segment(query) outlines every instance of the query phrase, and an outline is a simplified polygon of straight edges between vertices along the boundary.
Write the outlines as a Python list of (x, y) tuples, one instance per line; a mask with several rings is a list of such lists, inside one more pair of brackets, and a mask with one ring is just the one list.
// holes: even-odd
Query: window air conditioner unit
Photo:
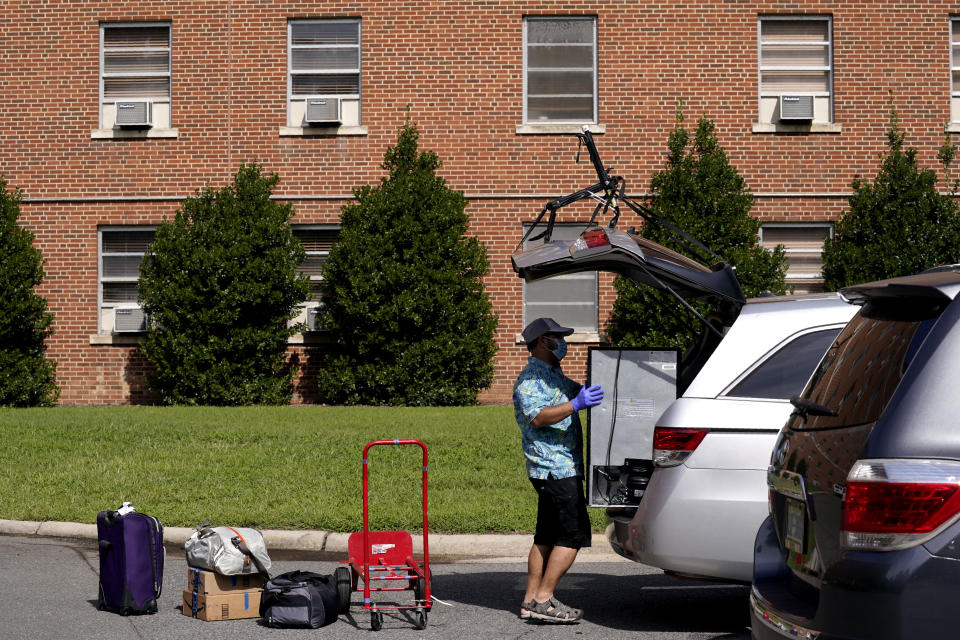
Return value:
[(304, 124), (311, 125), (338, 124), (341, 122), (341, 100), (338, 98), (311, 98), (306, 100), (306, 110), (304, 118)]
[(117, 127), (146, 128), (152, 127), (152, 103), (148, 101), (118, 101), (116, 104), (116, 116), (115, 123)]
[(114, 333), (125, 333), (144, 332), (147, 328), (147, 316), (143, 309), (136, 305), (121, 305), (114, 308)]
[(307, 308), (306, 319), (306, 330), (312, 332), (322, 331), (323, 327), (319, 319), (320, 305)]
[(785, 121), (809, 121), (813, 119), (814, 113), (814, 100), (812, 95), (782, 95), (780, 98), (780, 120)]

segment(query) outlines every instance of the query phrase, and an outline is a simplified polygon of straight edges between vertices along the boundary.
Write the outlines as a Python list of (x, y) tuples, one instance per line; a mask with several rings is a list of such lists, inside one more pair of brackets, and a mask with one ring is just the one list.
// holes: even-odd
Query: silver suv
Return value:
[(746, 582), (752, 578), (754, 537), (767, 512), (766, 470), (778, 431), (793, 409), (788, 398), (800, 392), (831, 342), (855, 311), (835, 294), (821, 294), (804, 296), (749, 299), (727, 333), (685, 392), (657, 420), (653, 438), (654, 473), (635, 514), (611, 509), (607, 536), (613, 549), (625, 557), (678, 574)]

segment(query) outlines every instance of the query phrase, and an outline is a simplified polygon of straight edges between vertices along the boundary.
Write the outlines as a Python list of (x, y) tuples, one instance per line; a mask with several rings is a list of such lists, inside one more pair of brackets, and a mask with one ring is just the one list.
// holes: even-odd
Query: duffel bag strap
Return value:
[(263, 576), (265, 581), (269, 580), (270, 576), (260, 560), (256, 555), (252, 553), (242, 536), (239, 532), (231, 527), (227, 527), (236, 535), (231, 540), (232, 544), (247, 557), (248, 561), (252, 561), (256, 567), (260, 575)]

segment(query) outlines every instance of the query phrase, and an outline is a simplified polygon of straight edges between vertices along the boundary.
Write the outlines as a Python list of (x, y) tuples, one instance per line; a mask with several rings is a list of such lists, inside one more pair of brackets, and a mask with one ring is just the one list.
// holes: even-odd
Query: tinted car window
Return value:
[(790, 425), (794, 429), (818, 429), (869, 423), (877, 420), (899, 383), (913, 355), (936, 319), (918, 319), (900, 320), (874, 316), (869, 318), (863, 311), (851, 320), (828, 350), (805, 392), (804, 397), (837, 413), (837, 416), (809, 415), (805, 420), (795, 415)]
[(765, 361), (738, 384), (726, 396), (753, 398), (778, 399), (786, 399), (801, 392), (811, 373), (841, 329), (837, 328), (807, 333), (788, 343)]

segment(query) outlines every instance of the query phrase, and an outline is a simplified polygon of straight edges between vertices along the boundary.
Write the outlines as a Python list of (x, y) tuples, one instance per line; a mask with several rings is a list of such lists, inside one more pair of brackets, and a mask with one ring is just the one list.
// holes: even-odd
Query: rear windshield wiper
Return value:
[(798, 395), (795, 395), (790, 398), (790, 402), (796, 409), (793, 413), (799, 415), (806, 421), (807, 415), (836, 417), (838, 414), (835, 410)]

